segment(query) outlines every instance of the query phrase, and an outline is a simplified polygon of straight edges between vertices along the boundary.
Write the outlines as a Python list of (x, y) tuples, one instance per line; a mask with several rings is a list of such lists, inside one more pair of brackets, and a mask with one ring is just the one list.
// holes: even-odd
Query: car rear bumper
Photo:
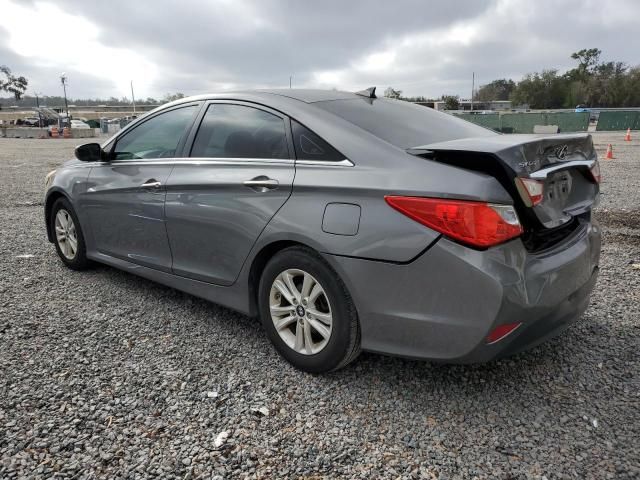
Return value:
[[(406, 357), (429, 359), (454, 363), (481, 362), (527, 349), (557, 334), (580, 317), (587, 307), (597, 277), (601, 238), (599, 225), (585, 222), (568, 238), (550, 250), (535, 254), (528, 253), (518, 239), (485, 251), (476, 251), (441, 237), (427, 252), (408, 264), (396, 264), (329, 255), (325, 256), (345, 281), (358, 310), (362, 331), (362, 349)], [(496, 326), (521, 321), (519, 327), (503, 339), (487, 345), (486, 337)]]

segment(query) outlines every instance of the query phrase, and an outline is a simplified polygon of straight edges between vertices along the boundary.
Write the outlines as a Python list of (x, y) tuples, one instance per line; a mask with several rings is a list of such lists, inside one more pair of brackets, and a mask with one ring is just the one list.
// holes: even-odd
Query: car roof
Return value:
[(159, 107), (159, 109), (192, 101), (198, 101), (216, 99), (240, 99), (262, 100), (268, 103), (273, 102), (276, 98), (296, 100), (305, 103), (312, 103), (324, 101), (355, 99), (362, 97), (355, 93), (335, 90), (305, 89), (286, 89), (264, 89), (233, 91), (204, 94), (182, 98)]
[(358, 98), (358, 95), (352, 92), (333, 90), (307, 89), (264, 89), (246, 93), (261, 93), (273, 95), (278, 95), (298, 100), (307, 103), (311, 103), (323, 101), (350, 99)]

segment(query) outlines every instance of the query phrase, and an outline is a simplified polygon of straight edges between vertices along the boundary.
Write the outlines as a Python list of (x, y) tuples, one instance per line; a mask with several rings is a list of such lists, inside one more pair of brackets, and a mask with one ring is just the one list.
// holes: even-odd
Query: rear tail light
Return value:
[(393, 208), (414, 220), (451, 238), (474, 247), (485, 248), (499, 244), (520, 235), (523, 231), (514, 208), (509, 205), (499, 205), (482, 202), (419, 197), (385, 196), (385, 201)]
[(599, 163), (598, 161), (595, 161), (594, 165), (590, 168), (590, 172), (594, 180), (597, 184), (601, 184), (601, 174), (600, 170)]
[(486, 339), (486, 343), (489, 344), (495, 343), (503, 339), (508, 335), (517, 329), (521, 325), (520, 321), (516, 323), (504, 324), (497, 327), (490, 332)]
[(542, 202), (544, 191), (544, 183), (540, 181), (532, 179), (519, 177), (515, 179), (516, 186), (526, 206), (530, 207), (535, 206)]

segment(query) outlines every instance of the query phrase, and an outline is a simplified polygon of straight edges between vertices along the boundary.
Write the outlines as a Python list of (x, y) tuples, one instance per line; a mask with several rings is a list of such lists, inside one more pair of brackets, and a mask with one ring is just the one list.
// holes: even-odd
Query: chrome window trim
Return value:
[(340, 161), (329, 161), (307, 160), (296, 160), (296, 165), (303, 165), (324, 166), (334, 166), (349, 167), (353, 167), (356, 165), (348, 159), (344, 159)]
[(125, 160), (120, 160), (109, 162), (102, 162), (101, 165), (111, 165), (122, 166), (133, 165), (137, 166), (148, 165), (235, 165), (241, 164), (245, 165), (266, 164), (293, 165), (295, 161), (292, 159), (270, 159), (248, 158), (205, 158), (183, 157), (176, 157), (171, 159)]
[(596, 160), (574, 160), (576, 161), (563, 162), (535, 172), (531, 173), (529, 176), (534, 179), (547, 179), (548, 174), (563, 170), (575, 167), (586, 167), (590, 169), (594, 166)]
[(207, 157), (207, 158), (186, 157), (177, 157), (168, 159), (150, 159), (116, 160), (109, 162), (97, 162), (93, 165), (130, 166), (157, 165), (240, 165), (254, 165), (259, 164), (282, 165), (290, 165), (297, 164), (307, 166), (328, 166), (351, 167), (356, 166), (350, 160), (346, 159), (339, 162), (331, 161), (300, 160), (286, 159), (246, 158)]

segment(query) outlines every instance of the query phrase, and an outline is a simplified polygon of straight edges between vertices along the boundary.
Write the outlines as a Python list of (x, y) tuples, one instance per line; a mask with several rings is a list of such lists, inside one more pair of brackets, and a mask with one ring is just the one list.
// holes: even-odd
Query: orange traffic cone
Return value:
[(630, 128), (628, 128), (624, 140), (627, 141), (631, 141), (631, 132)]
[(63, 130), (63, 138), (71, 138), (71, 132), (69, 128), (68, 127), (64, 127)]
[(608, 145), (605, 157), (607, 159), (614, 159), (613, 155), (612, 146), (613, 145), (609, 144)]
[(55, 126), (51, 128), (51, 137), (54, 138), (59, 138), (59, 132), (58, 127), (55, 127)]

